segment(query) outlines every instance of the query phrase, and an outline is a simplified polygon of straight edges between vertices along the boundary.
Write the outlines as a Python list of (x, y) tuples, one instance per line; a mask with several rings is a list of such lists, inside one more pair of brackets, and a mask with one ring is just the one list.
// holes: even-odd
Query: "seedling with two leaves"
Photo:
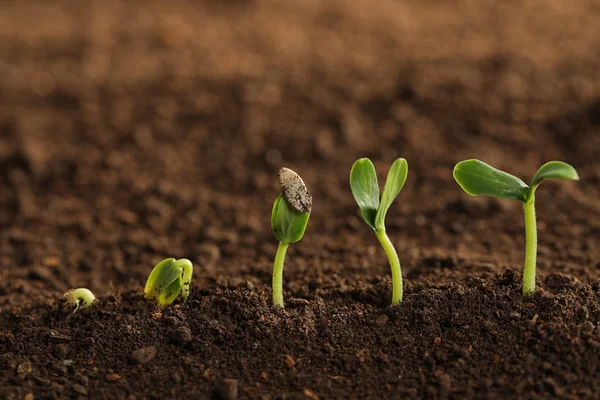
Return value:
[(383, 191), (380, 198), (376, 172), (373, 163), (367, 158), (363, 158), (356, 161), (352, 168), (350, 176), (350, 184), (353, 195), (367, 224), (373, 229), (385, 252), (390, 262), (392, 277), (392, 304), (398, 304), (402, 301), (403, 293), (403, 285), (401, 267), (397, 253), (392, 243), (386, 234), (385, 223), (386, 214), (392, 203), (402, 189), (407, 178), (408, 170), (408, 165), (406, 160), (402, 158), (395, 160), (388, 173)]
[(174, 258), (168, 258), (157, 264), (150, 274), (145, 287), (144, 292), (147, 299), (155, 301), (159, 307), (163, 307), (171, 303), (181, 294), (184, 301), (189, 297), (191, 278), (192, 280), (193, 267), (192, 263), (186, 259), (175, 260)]
[(273, 303), (278, 306), (284, 307), (282, 287), (282, 277), (286, 252), (290, 243), (295, 243), (302, 239), (309, 219), (312, 206), (312, 198), (306, 186), (300, 176), (290, 169), (286, 168), (281, 168), (279, 172), (279, 178), (281, 186), (281, 192), (275, 200), (272, 211), (271, 225), (274, 236), (279, 242), (275, 258), (274, 265), (272, 285), (273, 295)]
[(533, 295), (535, 289), (537, 245), (537, 233), (535, 209), (535, 191), (544, 179), (558, 179), (579, 180), (578, 172), (570, 165), (559, 161), (551, 161), (545, 164), (537, 171), (529, 185), (525, 184), (521, 179), (493, 167), (479, 160), (472, 159), (463, 161), (457, 164), (453, 174), (455, 179), (465, 192), (474, 196), (488, 196), (521, 201), (524, 205), (526, 237), (526, 251), (523, 278), (523, 296)]

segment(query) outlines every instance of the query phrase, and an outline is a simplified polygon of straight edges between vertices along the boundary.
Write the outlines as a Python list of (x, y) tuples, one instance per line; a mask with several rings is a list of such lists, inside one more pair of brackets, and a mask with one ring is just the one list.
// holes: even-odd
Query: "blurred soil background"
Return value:
[[(73, 389), (70, 380), (48, 387), (16, 370), (23, 364), (25, 344), (32, 327), (67, 318), (54, 309), (65, 290), (86, 286), (105, 301), (139, 294), (152, 267), (164, 257), (188, 258), (195, 264), (194, 297), (216, 296), (221, 289), (236, 299), (235, 287), (259, 297), (267, 314), (275, 242), (270, 229), (271, 205), (279, 190), (276, 170), (284, 165), (300, 173), (314, 197), (313, 211), (304, 240), (291, 247), (284, 274), (284, 295), (315, 302), (339, 301), (345, 307), (367, 301), (371, 310), (385, 310), (390, 285), (388, 263), (371, 230), (362, 220), (349, 189), (348, 174), (355, 158), (371, 157), (381, 177), (397, 156), (409, 160), (409, 179), (387, 217), (388, 232), (399, 253), (404, 269), (407, 297), (450, 284), (478, 286), (516, 271), (513, 294), (518, 302), (519, 279), (524, 253), (523, 210), (519, 203), (466, 196), (451, 177), (455, 162), (476, 157), (528, 181), (540, 165), (555, 158), (576, 166), (581, 182), (544, 183), (538, 191), (539, 281), (542, 288), (566, 282), (586, 293), (589, 314), (578, 321), (597, 324), (600, 275), (600, 5), (593, 1), (325, 1), (53, 1), (1, 2), (0, 7), (0, 322), (4, 357), (0, 362), (7, 399), (42, 393), (49, 397), (85, 396), (113, 398), (120, 393), (142, 398), (152, 397), (150, 387), (130, 382), (131, 388), (102, 392), (104, 378), (88, 393), (93, 377)], [(408, 396), (481, 395), (465, 375), (450, 385), (445, 378), (429, 392), (428, 380), (394, 383), (385, 393)], [(265, 393), (284, 398), (291, 381), (274, 381), (261, 389), (234, 373), (239, 380), (241, 397), (258, 398)], [(163, 381), (157, 398), (213, 393), (221, 377), (198, 373), (206, 379), (188, 392), (171, 391)], [(597, 354), (589, 362), (588, 380), (539, 387), (524, 385), (542, 397), (556, 393), (556, 386), (589, 388), (600, 363)], [(299, 398), (319, 397), (319, 384), (303, 391), (302, 378), (295, 377)], [(350, 385), (357, 397), (383, 398), (378, 388), (360, 390)], [(46, 356), (40, 354), (35, 370), (51, 381)], [(341, 397), (340, 392), (322, 390), (321, 398)], [(511, 388), (506, 381), (497, 385), (497, 396)], [(393, 392), (411, 386), (415, 391)]]

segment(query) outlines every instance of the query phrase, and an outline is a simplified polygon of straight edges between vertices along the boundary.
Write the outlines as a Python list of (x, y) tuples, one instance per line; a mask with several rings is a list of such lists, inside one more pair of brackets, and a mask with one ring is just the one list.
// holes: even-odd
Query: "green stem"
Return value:
[(536, 264), (537, 248), (537, 233), (535, 209), (535, 197), (532, 193), (530, 197), (524, 205), (525, 215), (526, 243), (526, 247), (525, 262), (523, 276), (523, 296), (529, 296), (533, 294), (535, 290)]
[(377, 237), (385, 251), (391, 267), (392, 279), (392, 304), (398, 304), (402, 301), (403, 293), (403, 285), (401, 267), (397, 253), (392, 243), (388, 237), (385, 230), (381, 229), (382, 230), (376, 230)]
[(186, 259), (180, 259), (175, 262), (174, 267), (178, 267), (182, 269), (182, 285), (181, 294), (185, 302), (189, 296), (191, 280), (192, 279), (193, 267), (192, 263)]
[(280, 242), (276, 253), (274, 265), (272, 286), (273, 294), (273, 303), (282, 307), (284, 307), (283, 295), (282, 288), (282, 277), (285, 257), (286, 253), (289, 243)]

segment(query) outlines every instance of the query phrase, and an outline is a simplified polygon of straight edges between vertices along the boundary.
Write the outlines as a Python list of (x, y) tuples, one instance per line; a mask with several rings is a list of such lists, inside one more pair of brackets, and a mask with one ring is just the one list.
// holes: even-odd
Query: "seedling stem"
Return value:
[(392, 304), (398, 304), (402, 301), (403, 295), (403, 285), (401, 267), (398, 255), (392, 243), (386, 233), (385, 229), (376, 230), (376, 235), (384, 250), (388, 258), (390, 264), (392, 277)]
[(535, 195), (532, 193), (529, 199), (524, 203), (526, 238), (526, 249), (523, 280), (523, 295), (526, 296), (532, 295), (535, 291), (536, 262), (537, 250), (537, 233), (535, 207)]
[(283, 295), (282, 282), (284, 263), (285, 257), (289, 244), (284, 242), (279, 242), (278, 248), (276, 254), (274, 263), (273, 278), (272, 286), (273, 292), (273, 303), (279, 306), (284, 307)]

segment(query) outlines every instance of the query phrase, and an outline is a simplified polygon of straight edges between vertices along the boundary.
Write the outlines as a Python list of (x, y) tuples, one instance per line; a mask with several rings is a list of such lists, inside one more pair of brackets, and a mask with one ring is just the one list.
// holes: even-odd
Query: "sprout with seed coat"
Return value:
[(281, 186), (281, 192), (275, 200), (272, 211), (271, 225), (274, 236), (279, 242), (274, 264), (272, 287), (273, 291), (273, 304), (284, 307), (282, 288), (282, 277), (285, 257), (287, 249), (290, 243), (298, 242), (303, 237), (310, 215), (312, 204), (312, 198), (306, 186), (298, 174), (287, 168), (281, 168), (279, 171), (279, 178)]
[(64, 295), (64, 298), (71, 304), (75, 307), (74, 313), (83, 308), (87, 308), (91, 306), (95, 300), (95, 296), (89, 289), (85, 288), (78, 288), (67, 291)]
[(535, 209), (535, 191), (542, 181), (546, 179), (559, 179), (580, 180), (577, 171), (569, 164), (558, 161), (550, 161), (538, 169), (529, 186), (520, 179), (478, 160), (472, 159), (460, 162), (455, 166), (453, 174), (456, 181), (467, 194), (475, 196), (480, 195), (521, 201), (524, 205), (526, 237), (526, 251), (523, 275), (523, 296), (531, 296), (535, 290), (537, 243), (537, 233)]
[(190, 286), (193, 270), (193, 265), (189, 260), (185, 259), (176, 260), (173, 258), (169, 258), (162, 261), (155, 266), (148, 278), (144, 291), (146, 298), (155, 301), (158, 306), (162, 307), (171, 303), (177, 298), (180, 293), (185, 302), (189, 296)]
[(377, 177), (374, 165), (368, 158), (361, 158), (354, 163), (350, 174), (350, 184), (353, 195), (367, 224), (374, 230), (390, 262), (392, 277), (392, 304), (398, 304), (402, 301), (403, 293), (403, 285), (401, 267), (397, 253), (392, 243), (386, 234), (385, 223), (386, 214), (392, 203), (402, 189), (408, 175), (408, 165), (406, 160), (402, 158), (395, 160), (388, 173), (382, 194), (380, 199)]

